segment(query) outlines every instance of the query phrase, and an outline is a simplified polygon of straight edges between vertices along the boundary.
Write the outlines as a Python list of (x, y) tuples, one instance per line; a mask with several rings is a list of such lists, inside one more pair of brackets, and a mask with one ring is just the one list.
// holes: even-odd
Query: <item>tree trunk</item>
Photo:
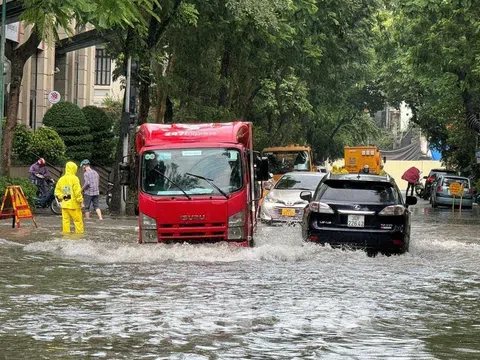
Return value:
[[(142, 76), (140, 81), (139, 98), (139, 108), (138, 125), (141, 125), (147, 122), (151, 104), (150, 99), (150, 90), (151, 80), (150, 76)], [(146, 74), (141, 74), (144, 75)]]
[(232, 47), (230, 40), (226, 39), (224, 46), (224, 50), (221, 63), (220, 76), (220, 85), (218, 106), (223, 107), (228, 107), (229, 99), (229, 88), (228, 84), (229, 80), (228, 77), (230, 72), (230, 68)]
[(462, 94), (463, 102), (465, 107), (465, 111), (466, 121), (469, 128), (477, 132), (478, 133), (480, 133), (480, 122), (477, 118), (475, 113), (472, 94), (466, 90), (462, 92)]
[(2, 171), (4, 176), (10, 176), (11, 160), (13, 149), (13, 145), (14, 129), (17, 123), (17, 116), (19, 107), (20, 93), (24, 62), (23, 63), (13, 57), (12, 62), (12, 68), (11, 70), (12, 74), (10, 86), (10, 91), (8, 97), (8, 104), (9, 104), (6, 115), (6, 124), (3, 136), (2, 149)]
[(8, 105), (5, 130), (3, 134), (2, 153), (2, 175), (6, 176), (10, 176), (11, 160), (13, 149), (13, 145), (14, 129), (16, 125), (19, 106), (21, 86), (23, 76), (24, 66), (27, 60), (36, 53), (40, 39), (35, 31), (33, 27), (30, 37), (21, 46), (14, 50), (12, 46), (6, 46), (6, 57), (10, 60), (12, 65), (11, 72), (10, 92), (8, 98)]
[[(157, 83), (156, 92), (156, 102), (157, 104), (155, 118), (155, 123), (166, 123), (166, 114), (169, 106), (168, 101), (168, 96), (169, 90), (168, 81), (159, 81), (163, 79), (168, 79), (171, 74), (173, 70), (175, 59), (174, 55), (172, 53), (168, 58), (167, 65), (165, 71), (165, 77), (163, 74), (165, 64), (157, 63), (156, 70)], [(169, 118), (172, 114), (169, 114)]]

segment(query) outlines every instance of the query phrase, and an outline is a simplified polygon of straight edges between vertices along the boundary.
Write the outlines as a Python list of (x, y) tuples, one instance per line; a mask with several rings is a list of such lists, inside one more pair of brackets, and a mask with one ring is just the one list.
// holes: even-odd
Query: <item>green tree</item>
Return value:
[(141, 16), (142, 12), (150, 13), (155, 3), (159, 5), (157, 0), (139, 0), (135, 2), (128, 0), (107, 1), (103, 0), (65, 0), (61, 1), (39, 0), (23, 0), (24, 12), (19, 16), (25, 25), (32, 25), (28, 38), (24, 43), (17, 47), (12, 42), (7, 42), (5, 55), (12, 63), (10, 89), (8, 101), (8, 107), (6, 116), (7, 120), (2, 143), (2, 171), (4, 175), (8, 175), (10, 171), (14, 128), (16, 124), (20, 98), (21, 85), (23, 77), (23, 70), (26, 62), (37, 50), (38, 44), (44, 39), (50, 47), (58, 38), (57, 29), (61, 28), (66, 30), (69, 34), (73, 34), (72, 25), (81, 26), (88, 23), (95, 25), (99, 29), (109, 29), (115, 25), (124, 28), (133, 26), (137, 29), (146, 29), (146, 24)]
[(480, 110), (480, 65), (478, 61), (480, 57), (480, 19), (480, 8), (472, 1), (440, 1), (416, 0), (414, 1), (391, 1), (388, 11), (382, 12), (381, 34), (383, 40), (379, 43), (378, 52), (383, 64), (382, 74), (383, 80), (383, 87), (390, 103), (397, 104), (405, 100), (412, 109), (414, 116), (413, 120), (422, 128), (432, 144), (442, 151), (444, 159), (452, 165), (457, 165), (461, 168), (468, 168), (472, 163), (475, 149), (469, 144), (475, 144), (472, 140), (480, 130), (480, 123), (475, 116)]

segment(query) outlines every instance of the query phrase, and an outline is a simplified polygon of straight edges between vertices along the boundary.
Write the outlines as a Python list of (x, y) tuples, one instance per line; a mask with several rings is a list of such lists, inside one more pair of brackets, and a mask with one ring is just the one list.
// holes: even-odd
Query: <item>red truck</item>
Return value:
[[(233, 122), (231, 123), (185, 124), (143, 124), (138, 129), (136, 137), (136, 174), (138, 182), (139, 243), (204, 242), (216, 242), (225, 241), (243, 246), (253, 246), (253, 236), (256, 225), (257, 202), (261, 196), (260, 182), (268, 179), (268, 162), (253, 152), (253, 125), (248, 122)], [(127, 178), (131, 170), (127, 164), (120, 164), (120, 178)]]

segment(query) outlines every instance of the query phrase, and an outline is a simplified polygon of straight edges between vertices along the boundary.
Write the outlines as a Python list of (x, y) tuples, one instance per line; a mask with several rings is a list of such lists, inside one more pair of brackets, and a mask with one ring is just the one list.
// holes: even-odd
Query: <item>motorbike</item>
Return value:
[[(53, 213), (57, 215), (61, 214), (61, 206), (60, 204), (54, 195), (56, 181), (52, 179), (44, 179), (47, 185), (46, 191), (44, 192), (38, 182), (36, 182), (37, 188), (37, 192), (35, 200), (35, 208), (49, 208)], [(39, 176), (36, 177), (40, 178)]]
[(425, 194), (425, 188), (420, 179), (415, 185), (415, 193), (417, 196), (418, 197), (423, 198), (423, 197)]

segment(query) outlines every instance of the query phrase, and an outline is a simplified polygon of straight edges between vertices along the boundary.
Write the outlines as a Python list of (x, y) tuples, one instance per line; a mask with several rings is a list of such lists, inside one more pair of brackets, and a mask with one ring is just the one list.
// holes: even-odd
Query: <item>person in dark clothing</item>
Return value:
[(30, 181), (36, 185), (41, 190), (42, 194), (46, 194), (48, 190), (47, 184), (47, 180), (50, 180), (49, 172), (44, 159), (40, 158), (39, 160), (30, 166), (29, 171), (30, 176), (29, 177)]
[(410, 196), (414, 195), (415, 184), (419, 181), (420, 175), (420, 171), (419, 169), (415, 167), (411, 167), (402, 175), (402, 179), (406, 181), (407, 181), (408, 185), (407, 186), (406, 195), (407, 197), (410, 190)]

